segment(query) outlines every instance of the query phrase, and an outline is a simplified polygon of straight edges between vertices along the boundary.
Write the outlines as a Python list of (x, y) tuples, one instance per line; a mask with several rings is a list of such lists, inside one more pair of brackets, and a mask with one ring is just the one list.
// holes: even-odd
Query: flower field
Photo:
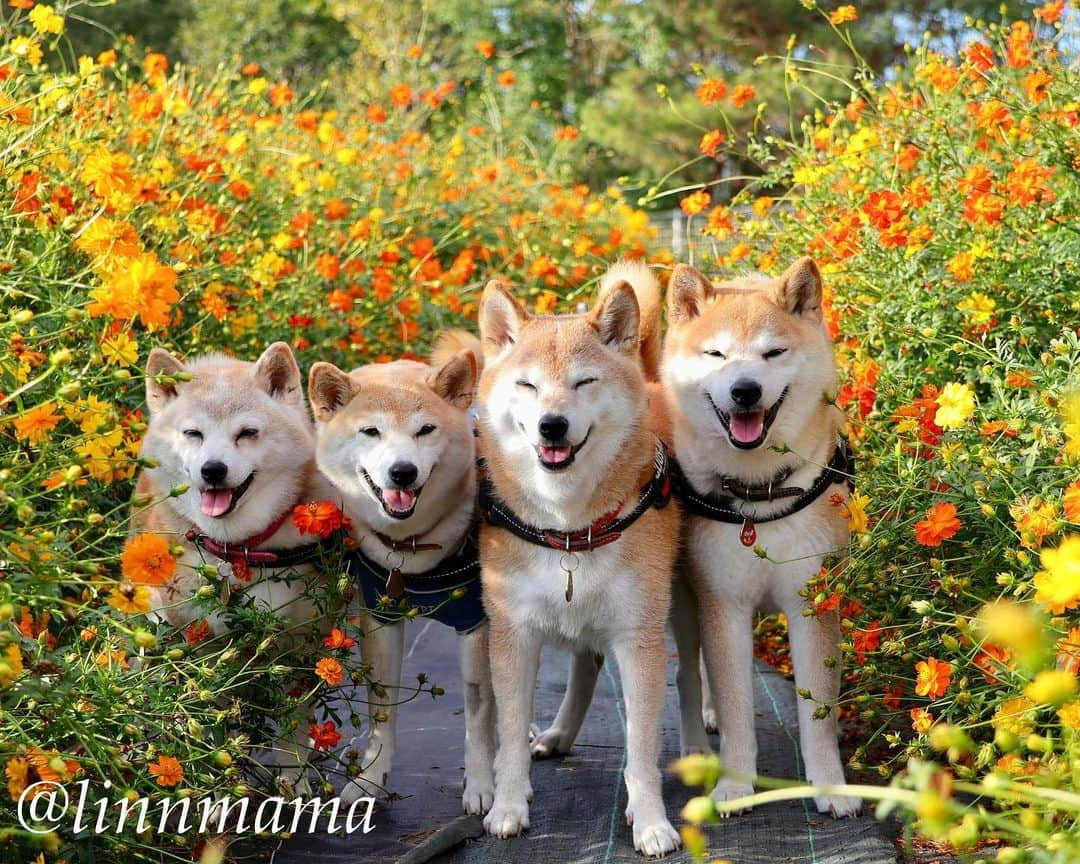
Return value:
[[(164, 55), (108, 51), (97, 57), (64, 56), (64, 4), (5, 3), (0, 58), (0, 473), (0, 771), (0, 858), (14, 862), (76, 860), (70, 832), (29, 833), (16, 824), (15, 801), (38, 781), (110, 780), (117, 796), (242, 794), (269, 716), (281, 727), (308, 723), (326, 773), (356, 773), (358, 754), (338, 745), (348, 712), (358, 729), (366, 720), (365, 707), (336, 700), (366, 674), (352, 646), (356, 627), (343, 619), (328, 638), (309, 629), (303, 639), (285, 639), (282, 622), (220, 594), (210, 573), (203, 595), (207, 615), (223, 609), (237, 624), (232, 639), (215, 638), (197, 624), (184, 631), (148, 621), (149, 587), (165, 580), (177, 565), (167, 539), (146, 534), (127, 541), (129, 507), (144, 508), (152, 502), (131, 497), (145, 419), (143, 368), (150, 349), (160, 344), (185, 357), (216, 349), (254, 360), (275, 339), (292, 344), (305, 371), (317, 359), (350, 366), (424, 353), (428, 340), (442, 327), (469, 324), (483, 282), (496, 275), (531, 286), (538, 310), (587, 290), (600, 265), (624, 254), (644, 255), (653, 235), (646, 216), (613, 192), (594, 193), (565, 176), (562, 154), (574, 143), (566, 131), (547, 149), (519, 139), (500, 119), (500, 102), (513, 87), (515, 73), (490, 59), (494, 49), (478, 44), (470, 83), (429, 79), (421, 63), (356, 116), (339, 114), (323, 93), (306, 96), (248, 66), (213, 77), (171, 65)], [(137, 835), (77, 838), (102, 861), (191, 860), (196, 837)], [(299, 526), (324, 535), (338, 526), (314, 501), (293, 517)], [(322, 609), (335, 609), (349, 586), (344, 574), (311, 591)], [(485, 106), (475, 117), (462, 107), (467, 94)], [(439, 693), (434, 682), (420, 680), (416, 692)], [(299, 707), (312, 697), (318, 713), (310, 718)]]
[[(215, 859), (193, 836), (35, 834), (16, 826), (15, 801), (35, 781), (111, 780), (119, 796), (244, 794), (268, 725), (309, 724), (327, 781), (358, 770), (358, 754), (340, 746), (342, 725), (364, 725), (365, 706), (344, 699), (367, 672), (352, 648), (355, 626), (340, 616), (332, 635), (287, 640), (281, 620), (249, 611), (207, 580), (205, 609), (237, 617), (236, 635), (226, 641), (196, 626), (183, 631), (147, 620), (149, 590), (177, 566), (166, 538), (129, 535), (129, 512), (153, 503), (131, 495), (145, 419), (142, 368), (154, 345), (188, 356), (214, 350), (251, 360), (276, 339), (293, 345), (304, 371), (318, 359), (349, 367), (423, 353), (438, 329), (471, 324), (480, 287), (496, 275), (522, 285), (540, 312), (587, 297), (603, 265), (624, 254), (671, 264), (639, 202), (576, 183), (567, 166), (576, 130), (553, 120), (548, 141), (523, 140), (500, 112), (516, 80), (491, 43), (479, 43), (467, 81), (434, 79), (418, 45), (409, 72), (356, 114), (337, 108), (329, 93), (303, 94), (249, 66), (214, 73), (174, 67), (168, 57), (127, 47), (92, 57), (70, 57), (62, 37), (72, 4), (6, 0), (0, 33), (0, 761), (0, 851), (11, 862), (78, 860), (76, 844), (104, 861)], [(807, 252), (822, 264), (845, 385), (833, 396), (847, 414), (860, 472), (850, 511), (852, 553), (807, 589), (811, 607), (842, 611), (847, 684), (840, 710), (859, 732), (852, 767), (879, 776), (882, 813), (895, 806), (925, 836), (963, 850), (991, 842), (1000, 861), (1080, 861), (1080, 342), (1080, 71), (1060, 38), (1063, 0), (1054, 0), (1029, 20), (978, 26), (958, 57), (915, 47), (904, 69), (883, 79), (857, 64), (846, 103), (828, 103), (784, 136), (762, 123), (749, 141), (732, 136), (731, 112), (759, 112), (752, 80), (702, 79), (693, 86), (717, 123), (702, 130), (701, 160), (739, 152), (763, 171), (723, 205), (715, 187), (678, 191), (683, 210), (703, 232), (694, 262), (719, 275), (750, 267), (775, 272)], [(839, 74), (792, 45), (777, 59), (792, 86), (814, 94), (818, 79)], [(858, 10), (844, 6), (824, 12), (858, 59)], [(343, 574), (311, 589), (319, 606), (334, 610), (350, 588)], [(338, 524), (314, 502), (294, 518), (313, 533), (330, 533)], [(415, 692), (440, 693), (438, 683), (420, 679)]]
[[(888, 82), (858, 69), (846, 104), (825, 104), (785, 141), (762, 129), (756, 139), (727, 144), (755, 156), (765, 170), (727, 205), (712, 205), (715, 189), (694, 190), (680, 204), (706, 235), (697, 252), (707, 267), (777, 270), (798, 253), (817, 256), (830, 291), (827, 313), (846, 375), (835, 402), (845, 409), (860, 469), (848, 516), (855, 540), (848, 561), (826, 573), (807, 591), (812, 608), (840, 610), (846, 634), (847, 695), (839, 709), (860, 729), (852, 766), (897, 780), (878, 797), (914, 816), (920, 833), (964, 851), (987, 841), (1004, 844), (997, 860), (1080, 861), (1080, 611), (1080, 346), (1078, 342), (1080, 267), (1080, 70), (1061, 39), (1062, 1), (1040, 7), (1033, 20), (977, 26), (960, 56), (945, 56), (924, 45), (911, 50), (909, 64)], [(717, 79), (697, 88), (702, 103), (717, 105), (717, 129), (701, 131), (705, 159), (723, 142), (735, 93)], [(792, 86), (814, 91), (819, 77), (833, 73), (790, 47), (782, 62)], [(857, 48), (857, 10), (844, 6), (827, 13), (841, 38)]]

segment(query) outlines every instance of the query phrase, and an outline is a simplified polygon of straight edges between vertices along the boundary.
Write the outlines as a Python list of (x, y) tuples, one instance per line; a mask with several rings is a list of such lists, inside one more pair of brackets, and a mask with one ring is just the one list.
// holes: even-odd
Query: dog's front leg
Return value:
[(532, 793), (529, 777), (531, 760), (528, 735), (533, 714), (534, 694), (542, 641), (538, 633), (525, 627), (516, 627), (509, 622), (501, 624), (492, 619), (490, 626), (490, 655), (492, 679), (496, 705), (499, 742), (495, 765), (495, 794), (492, 806), (484, 820), (484, 826), (488, 833), (502, 837), (518, 836), (529, 827), (529, 803)]
[[(396, 743), (397, 704), (400, 700), (400, 688), (404, 649), (404, 623), (381, 624), (365, 615), (360, 623), (364, 633), (361, 642), (361, 658), (371, 667), (371, 678), (367, 688), (370, 720), (362, 773), (343, 789), (340, 799), (348, 805), (360, 797), (385, 795), (392, 767)], [(376, 720), (375, 714), (383, 714), (386, 719)]]
[[(721, 600), (706, 589), (699, 592), (702, 621), (702, 638), (707, 670), (712, 692), (718, 707), (719, 755), (725, 769), (749, 776), (755, 775), (757, 747), (754, 717), (753, 692), (753, 644), (752, 609), (733, 606), (728, 599)], [(713, 799), (723, 802), (752, 794), (754, 788), (750, 782), (725, 776), (721, 778), (712, 792)]]
[[(802, 598), (795, 598), (784, 611), (787, 618), (796, 686), (809, 691), (814, 700), (799, 699), (797, 704), (800, 739), (807, 780), (814, 785), (839, 785), (845, 782), (843, 767), (838, 744), (838, 727), (835, 704), (839, 694), (841, 676), (840, 655), (840, 628), (836, 612), (830, 612), (807, 617), (802, 614)], [(861, 800), (850, 796), (820, 795), (814, 799), (819, 812), (841, 817), (855, 815), (861, 810)], [(826, 703), (832, 708), (826, 717), (817, 719), (813, 717), (816, 702)], [(825, 662), (829, 656), (838, 661), (830, 667)]]
[(532, 754), (538, 758), (545, 758), (569, 752), (580, 730), (592, 699), (599, 673), (604, 661), (603, 655), (589, 650), (572, 652), (566, 690), (552, 726), (537, 735), (531, 746)]
[(702, 684), (700, 626), (695, 598), (690, 589), (681, 578), (677, 578), (673, 585), (670, 621), (678, 652), (678, 667), (676, 680), (679, 697), (680, 721), (680, 747), (682, 755), (710, 752), (702, 704)]
[(465, 768), (463, 806), (467, 814), (484, 814), (491, 806), (494, 794), (495, 706), (489, 656), (489, 625), (483, 624), (474, 631), (459, 638), (459, 655), (465, 698)]
[(635, 849), (650, 857), (664, 855), (678, 848), (681, 839), (667, 818), (661, 794), (661, 778), (658, 766), (661, 721), (665, 694), (666, 662), (665, 632), (662, 626), (650, 631), (629, 634), (613, 646), (619, 670), (626, 710), (626, 768), (624, 774), (628, 795), (627, 820), (632, 826)]

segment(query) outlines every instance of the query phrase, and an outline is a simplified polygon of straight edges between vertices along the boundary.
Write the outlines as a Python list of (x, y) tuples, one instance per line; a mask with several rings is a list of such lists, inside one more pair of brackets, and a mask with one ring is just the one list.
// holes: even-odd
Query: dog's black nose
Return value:
[(418, 470), (416, 466), (410, 462), (400, 461), (392, 464), (389, 469), (388, 473), (392, 482), (399, 487), (407, 487), (415, 481), (418, 475)]
[(225, 480), (228, 473), (228, 466), (223, 462), (215, 460), (211, 460), (204, 463), (201, 468), (201, 477), (208, 483), (216, 485), (220, 484)]
[(761, 386), (757, 382), (747, 379), (739, 379), (731, 387), (731, 396), (734, 402), (739, 406), (743, 408), (749, 409), (756, 405), (760, 399), (762, 394)]
[(539, 423), (539, 430), (542, 437), (549, 441), (558, 442), (564, 440), (569, 429), (569, 422), (563, 415), (558, 415), (546, 414), (541, 417)]

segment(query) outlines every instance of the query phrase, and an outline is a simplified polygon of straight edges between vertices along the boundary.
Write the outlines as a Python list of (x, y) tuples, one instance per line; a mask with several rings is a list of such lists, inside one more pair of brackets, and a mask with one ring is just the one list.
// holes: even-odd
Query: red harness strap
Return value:
[(250, 564), (272, 564), (278, 561), (278, 553), (271, 551), (258, 551), (257, 547), (274, 535), (284, 524), (292, 512), (290, 508), (277, 517), (266, 529), (237, 543), (221, 543), (192, 527), (185, 536), (190, 542), (194, 542), (216, 557), (226, 561), (233, 565), (235, 577), (245, 581), (250, 579)]

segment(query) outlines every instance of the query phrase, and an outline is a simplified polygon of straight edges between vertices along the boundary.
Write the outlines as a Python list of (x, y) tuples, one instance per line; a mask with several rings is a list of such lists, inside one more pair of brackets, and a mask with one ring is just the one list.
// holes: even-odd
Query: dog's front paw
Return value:
[(533, 757), (537, 759), (543, 759), (565, 754), (569, 752), (574, 742), (574, 737), (566, 731), (554, 725), (541, 732), (537, 733), (531, 742), (530, 749)]
[(386, 787), (387, 775), (382, 772), (365, 772), (346, 783), (339, 796), (342, 805), (348, 806), (363, 798), (373, 798), (377, 800), (385, 800), (388, 796), (388, 791)]
[(633, 821), (633, 838), (635, 849), (642, 854), (648, 857), (661, 857), (677, 849), (681, 844), (680, 837), (678, 833), (666, 818), (660, 818), (649, 822), (638, 820)]
[(814, 801), (818, 812), (823, 814), (828, 813), (835, 818), (845, 818), (859, 815), (862, 809), (862, 800), (857, 797), (837, 795), (822, 795), (814, 797)]
[(486, 832), (491, 835), (504, 838), (520, 836), (529, 828), (529, 807), (527, 801), (521, 800), (514, 802), (498, 802), (494, 803), (484, 819), (484, 827)]
[(708, 733), (718, 733), (718, 721), (716, 709), (710, 706), (705, 706), (702, 711), (702, 718), (705, 728)]
[[(754, 791), (752, 784), (734, 780), (730, 778), (720, 778), (710, 795), (718, 805), (752, 795)], [(749, 806), (737, 809), (721, 812), (721, 817), (736, 815), (749, 811)]]
[(465, 784), (462, 801), (465, 813), (471, 815), (483, 815), (491, 808), (494, 797), (494, 781), (490, 771), (485, 775), (481, 772), (465, 774)]

